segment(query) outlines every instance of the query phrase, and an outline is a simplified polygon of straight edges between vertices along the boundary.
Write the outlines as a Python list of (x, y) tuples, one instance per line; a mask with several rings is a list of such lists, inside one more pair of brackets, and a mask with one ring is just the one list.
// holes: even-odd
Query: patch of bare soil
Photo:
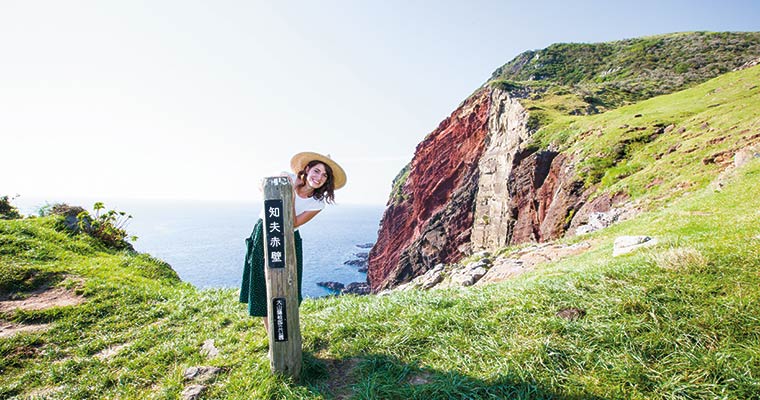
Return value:
[(61, 386), (57, 387), (50, 387), (33, 390), (33, 391), (29, 393), (27, 398), (34, 399), (38, 398), (43, 399), (50, 398), (62, 391), (64, 387)]
[(0, 314), (19, 309), (29, 311), (43, 310), (54, 307), (59, 307), (77, 305), (82, 303), (86, 300), (81, 296), (77, 295), (73, 290), (60, 287), (52, 288), (48, 287), (44, 287), (30, 293), (27, 297), (20, 299), (6, 299), (0, 300)]
[(353, 392), (350, 387), (353, 382), (353, 372), (354, 370), (361, 360), (358, 358), (353, 358), (338, 360), (325, 358), (320, 359), (326, 364), (329, 376), (327, 382), (327, 387), (329, 391), (334, 397), (336, 399), (347, 399), (353, 397)]
[(10, 337), (16, 334), (25, 332), (29, 333), (33, 332), (37, 332), (45, 330), (49, 327), (49, 324), (17, 324), (6, 321), (0, 319), (0, 338)]
[(408, 383), (413, 386), (423, 385), (428, 384), (433, 381), (432, 380), (432, 376), (430, 373), (424, 372), (420, 372), (422, 373), (412, 375), (408, 380)]
[[(84, 297), (77, 295), (74, 290), (61, 287), (52, 287), (44, 286), (34, 291), (18, 295), (0, 297), (0, 315), (11, 313), (17, 310), (34, 311), (44, 310), (49, 308), (78, 305), (85, 301)], [(0, 337), (7, 337), (24, 332), (36, 332), (46, 330), (50, 324), (33, 324), (13, 323), (0, 319)]]

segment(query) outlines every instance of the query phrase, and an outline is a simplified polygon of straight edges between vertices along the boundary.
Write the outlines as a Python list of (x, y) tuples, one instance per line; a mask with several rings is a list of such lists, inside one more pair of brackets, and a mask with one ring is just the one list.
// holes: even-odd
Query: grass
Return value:
[[(399, 398), (632, 398), (756, 398), (760, 390), (760, 250), (760, 200), (751, 191), (760, 176), (760, 162), (754, 161), (718, 193), (706, 188), (663, 208), (591, 235), (596, 246), (590, 252), (561, 261), (509, 282), (468, 290), (412, 291), (383, 296), (306, 299), (301, 308), (304, 356), (303, 382), (295, 383), (269, 373), (266, 337), (259, 321), (248, 317), (234, 290), (198, 290), (178, 281), (165, 264), (147, 257), (111, 251), (83, 236), (71, 237), (58, 231), (51, 217), (0, 222), (3, 285), (24, 288), (30, 273), (83, 278), (81, 293), (88, 299), (83, 305), (31, 312), (17, 312), (5, 317), (17, 322), (52, 322), (51, 330), (0, 339), (0, 397), (23, 397), (42, 392), (53, 398), (176, 398), (186, 385), (181, 374), (189, 366), (214, 365), (223, 371), (203, 394), (207, 398)], [(610, 257), (613, 238), (627, 234), (656, 235), (662, 242), (654, 248), (617, 258)], [(221, 356), (207, 361), (198, 350), (205, 339), (214, 339)], [(557, 311), (569, 307), (582, 308), (587, 316), (571, 321), (556, 317)], [(104, 360), (94, 355), (116, 344), (125, 347), (115, 356)]]
[(755, 68), (729, 73), (687, 90), (654, 98), (600, 114), (588, 116), (561, 116), (555, 113), (551, 122), (536, 132), (529, 146), (536, 148), (550, 147), (571, 155), (578, 161), (578, 179), (584, 181), (588, 187), (596, 185), (599, 192), (624, 192), (632, 198), (648, 202), (654, 207), (665, 204), (672, 198), (692, 190), (703, 187), (733, 162), (732, 155), (738, 150), (760, 144), (760, 119), (756, 118), (760, 111), (760, 86), (756, 85), (760, 78), (760, 68)]
[(559, 43), (540, 50), (525, 52), (495, 71), (490, 80), (498, 82), (509, 82), (511, 87), (533, 86), (538, 82), (549, 83), (564, 88), (586, 104), (604, 111), (652, 97), (684, 89), (732, 70), (748, 60), (756, 57), (760, 48), (760, 32), (684, 32), (601, 43)]

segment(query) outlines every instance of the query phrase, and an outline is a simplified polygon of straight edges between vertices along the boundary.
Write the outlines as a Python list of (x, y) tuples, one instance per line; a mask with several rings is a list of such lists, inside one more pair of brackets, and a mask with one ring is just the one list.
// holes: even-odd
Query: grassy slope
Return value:
[[(362, 398), (484, 398), (523, 397), (614, 398), (693, 397), (750, 398), (760, 392), (760, 214), (760, 198), (751, 190), (760, 177), (760, 162), (755, 161), (719, 193), (704, 189), (665, 208), (592, 235), (595, 249), (516, 280), (478, 289), (402, 293), (381, 297), (344, 297), (305, 301), (302, 307), (305, 360), (304, 382), (299, 386), (269, 375), (263, 328), (237, 304), (234, 291), (197, 291), (170, 278), (150, 279), (157, 264), (145, 258), (94, 250), (81, 239), (70, 239), (52, 230), (50, 220), (13, 221), (0, 223), (4, 271), (30, 267), (48, 271), (63, 271), (83, 277), (87, 304), (48, 311), (16, 313), (15, 320), (54, 322), (49, 333), (27, 334), (0, 340), (0, 351), (3, 357), (0, 397), (27, 394), (42, 388), (58, 388), (55, 398), (175, 398), (183, 387), (181, 373), (188, 366), (212, 364), (225, 370), (206, 392), (209, 397), (248, 398), (294, 398), (331, 397), (330, 389)], [(653, 234), (663, 240), (656, 248), (613, 259), (609, 257), (614, 237), (625, 234)], [(202, 341), (213, 337), (222, 354), (209, 362), (197, 352)], [(569, 306), (586, 309), (587, 317), (570, 322), (555, 316), (556, 311)], [(92, 357), (110, 345), (127, 344), (121, 352), (107, 361)], [(336, 387), (335, 373), (349, 373), (348, 387)], [(37, 241), (21, 252), (11, 250), (25, 247), (15, 243)], [(407, 384), (416, 377), (428, 383), (420, 385)], [(44, 244), (54, 238), (60, 245)], [(335, 364), (346, 368), (334, 372)]]
[[(600, 190), (612, 192), (623, 191), (635, 199), (640, 199), (658, 205), (675, 195), (704, 186), (734, 161), (731, 156), (735, 151), (760, 142), (760, 67), (729, 73), (688, 90), (658, 97), (601, 114), (581, 117), (563, 116), (537, 132), (531, 145), (541, 148), (550, 147), (573, 154), (579, 162), (579, 175), (588, 185), (599, 184)], [(715, 162), (710, 162), (710, 157), (726, 152), (724, 163), (718, 156)], [(671, 125), (667, 132), (656, 134)]]
[(495, 71), (491, 78), (492, 82), (519, 87), (524, 86), (553, 91), (561, 90), (590, 106), (605, 110), (686, 88), (732, 70), (747, 61), (757, 58), (760, 53), (760, 32), (685, 32), (602, 43), (564, 43), (554, 44), (545, 49), (525, 52)]
[[(49, 331), (0, 339), (0, 398), (41, 393), (60, 398), (176, 398), (183, 389), (182, 371), (189, 366), (214, 365), (224, 369), (204, 395), (211, 398), (329, 398), (338, 393), (361, 398), (708, 398), (754, 398), (760, 391), (760, 199), (757, 195), (760, 161), (755, 160), (717, 193), (703, 183), (717, 172), (715, 164), (702, 165), (699, 149), (671, 159), (661, 158), (663, 185), (680, 180), (699, 183), (665, 207), (593, 234), (594, 250), (502, 284), (459, 291), (407, 292), (380, 297), (340, 297), (305, 301), (301, 308), (305, 358), (304, 381), (298, 385), (270, 375), (264, 331), (259, 321), (248, 317), (233, 290), (198, 291), (180, 282), (165, 265), (148, 257), (109, 251), (86, 237), (71, 237), (57, 230), (54, 218), (0, 222), (0, 288), (34, 287), (34, 277), (75, 286), (74, 276), (84, 279), (79, 290), (88, 300), (82, 305), (35, 312), (19, 312), (4, 317), (17, 321), (53, 323)], [(597, 141), (558, 141), (572, 151), (602, 152), (627, 133), (615, 128), (623, 124), (649, 126), (661, 122), (675, 123), (698, 135), (674, 140), (689, 149), (720, 135), (730, 136), (718, 145), (734, 143), (742, 125), (757, 131), (756, 90), (746, 87), (760, 72), (759, 68), (725, 76), (672, 98), (657, 99), (607, 114), (558, 121), (543, 137), (553, 141), (569, 129), (582, 133), (606, 125)], [(650, 234), (662, 239), (657, 247), (614, 259), (610, 257), (613, 239), (623, 234)], [(222, 355), (206, 361), (198, 350), (205, 339), (214, 339)], [(583, 319), (568, 321), (554, 315), (564, 307), (580, 307), (588, 313)], [(643, 168), (620, 182), (610, 181), (608, 190), (624, 184), (632, 194)], [(114, 358), (100, 360), (93, 355), (114, 345), (126, 345)], [(636, 157), (659, 151), (652, 148), (666, 136), (636, 148)], [(639, 196), (662, 196), (666, 191), (655, 188)], [(750, 97), (729, 94), (733, 87), (742, 88)], [(696, 129), (707, 119), (715, 131)], [(726, 105), (708, 107), (725, 94)], [(630, 113), (644, 114), (633, 120)]]

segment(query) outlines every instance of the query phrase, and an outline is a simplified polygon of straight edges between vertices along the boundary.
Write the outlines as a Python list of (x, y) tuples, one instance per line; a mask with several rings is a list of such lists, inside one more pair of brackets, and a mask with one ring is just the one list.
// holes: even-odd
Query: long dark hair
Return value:
[(319, 160), (313, 160), (308, 162), (304, 168), (297, 173), (298, 183), (296, 184), (298, 188), (302, 187), (306, 185), (306, 180), (307, 170), (308, 170), (318, 164), (324, 165), (327, 174), (327, 178), (324, 184), (319, 188), (314, 190), (312, 197), (321, 201), (323, 200), (330, 204), (334, 204), (334, 180), (332, 168), (325, 163)]

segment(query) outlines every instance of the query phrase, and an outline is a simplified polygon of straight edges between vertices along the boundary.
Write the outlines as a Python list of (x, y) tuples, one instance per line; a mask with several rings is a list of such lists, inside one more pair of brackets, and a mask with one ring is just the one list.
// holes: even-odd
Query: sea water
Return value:
[[(139, 238), (132, 243), (137, 251), (150, 254), (170, 264), (183, 280), (199, 288), (240, 288), (245, 252), (245, 239), (249, 236), (261, 210), (261, 203), (203, 202), (156, 200), (113, 200), (105, 202), (106, 208), (124, 211), (133, 216), (126, 227), (127, 232)], [(299, 228), (303, 242), (304, 264), (302, 289), (304, 297), (319, 297), (332, 293), (328, 289), (318, 286), (317, 281), (337, 281), (345, 284), (366, 281), (366, 273), (359, 272), (357, 266), (345, 265), (346, 261), (357, 259), (357, 253), (367, 253), (370, 249), (358, 247), (375, 242), (379, 223), (383, 210), (383, 206), (344, 205), (338, 204), (328, 206), (308, 223)], [(38, 201), (14, 202), (24, 214), (35, 214), (38, 207), (46, 202)], [(91, 208), (92, 203), (67, 201), (68, 204)]]

